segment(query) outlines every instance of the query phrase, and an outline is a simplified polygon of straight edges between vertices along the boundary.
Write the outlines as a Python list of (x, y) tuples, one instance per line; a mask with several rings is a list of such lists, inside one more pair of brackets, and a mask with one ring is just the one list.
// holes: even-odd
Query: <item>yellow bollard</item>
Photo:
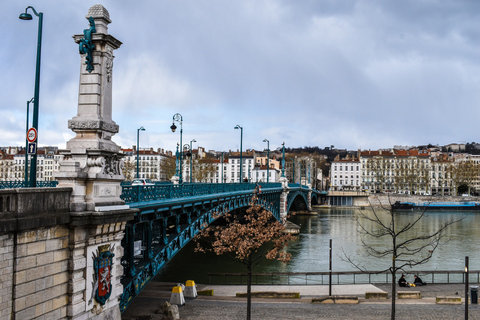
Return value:
[(186, 281), (185, 290), (185, 297), (187, 298), (191, 298), (195, 299), (198, 296), (195, 283), (193, 280), (188, 280)]
[(175, 304), (181, 306), (185, 305), (185, 301), (183, 291), (181, 286), (176, 286), (174, 287), (173, 287), (171, 296), (170, 300), (170, 304)]

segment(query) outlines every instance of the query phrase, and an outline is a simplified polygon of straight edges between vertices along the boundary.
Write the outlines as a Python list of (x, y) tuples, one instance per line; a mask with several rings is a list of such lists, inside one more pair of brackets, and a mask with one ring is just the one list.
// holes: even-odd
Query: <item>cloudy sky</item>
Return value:
[(396, 145), (441, 144), (480, 141), (480, 2), (475, 0), (404, 0), (400, 1), (278, 0), (185, 0), (165, 1), (16, 0), (2, 2), (0, 13), (1, 44), (0, 55), (0, 146), (25, 145), (26, 101), (33, 97), (38, 19), (23, 21), (17, 18), (29, 4), (44, 14), (41, 74), (39, 144), (64, 146), (74, 135), (67, 127), (67, 121), (76, 115), (81, 57), (71, 35), (82, 33), (89, 26), (85, 16), (93, 4), (102, 3), (109, 12), (112, 20), (108, 32), (124, 43), (115, 53), (113, 76), (113, 119), (121, 128), (113, 140), (123, 147), (130, 147), (136, 143), (137, 128), (144, 126), (147, 130), (141, 133), (141, 147), (160, 147), (173, 150), (180, 137), (169, 130), (175, 112), (183, 115), (184, 143), (196, 138), (202, 148), (218, 150), (237, 150), (240, 145), (240, 132), (233, 127), (238, 124), (244, 128), (243, 148), (265, 149), (264, 138), (269, 139), (271, 150), (279, 147), (283, 141), (290, 147), (312, 146), (354, 149), (375, 149)]

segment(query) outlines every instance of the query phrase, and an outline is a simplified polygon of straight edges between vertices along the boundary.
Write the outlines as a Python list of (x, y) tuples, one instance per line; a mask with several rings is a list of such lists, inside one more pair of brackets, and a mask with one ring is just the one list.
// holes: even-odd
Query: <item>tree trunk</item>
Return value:
[(251, 259), (249, 256), (247, 263), (247, 320), (250, 320), (251, 318), (251, 293), (252, 273), (252, 264)]
[(392, 298), (391, 309), (391, 320), (394, 320), (395, 318), (396, 306), (396, 279), (395, 266), (395, 262), (393, 262), (392, 277), (392, 295), (391, 300)]

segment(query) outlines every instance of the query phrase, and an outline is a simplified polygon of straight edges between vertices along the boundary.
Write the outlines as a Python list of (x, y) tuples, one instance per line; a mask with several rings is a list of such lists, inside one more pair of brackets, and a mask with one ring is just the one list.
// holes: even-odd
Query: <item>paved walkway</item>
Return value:
[[(365, 292), (378, 291), (391, 291), (391, 285), (377, 285), (361, 284), (359, 285), (332, 285), (332, 294), (337, 295), (355, 295), (359, 297), (359, 304), (350, 305), (340, 304), (329, 305), (325, 304), (311, 304), (312, 297), (319, 297), (328, 295), (328, 285), (320, 286), (253, 286), (251, 291), (275, 291), (300, 292), (301, 299), (253, 299), (252, 310), (252, 319), (267, 320), (276, 319), (390, 319), (391, 300), (364, 300)], [(401, 291), (420, 291), (423, 299), (397, 300), (397, 319), (465, 319), (465, 305), (436, 305), (435, 300), (436, 295), (457, 295), (463, 297), (465, 288), (464, 284), (433, 284), (422, 287), (410, 288), (401, 288)], [(246, 311), (246, 298), (235, 298), (236, 292), (246, 292), (246, 286), (199, 285), (197, 290), (214, 289), (214, 297), (208, 297), (199, 296), (196, 300), (186, 300), (186, 305), (180, 308), (181, 319), (209, 320), (220, 319), (245, 319)], [(121, 317), (125, 320), (150, 320), (161, 319), (161, 315), (155, 313), (163, 301), (169, 300), (173, 284), (169, 283), (151, 282), (129, 307)], [(480, 306), (469, 304), (469, 320), (480, 320)]]

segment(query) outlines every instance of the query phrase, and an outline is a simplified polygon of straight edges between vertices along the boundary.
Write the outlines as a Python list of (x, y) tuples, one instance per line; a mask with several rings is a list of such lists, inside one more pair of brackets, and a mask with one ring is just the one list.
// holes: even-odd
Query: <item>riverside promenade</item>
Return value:
[[(253, 291), (300, 292), (300, 299), (268, 299), (252, 298), (252, 319), (266, 320), (291, 319), (390, 319), (391, 299), (385, 299), (365, 300), (365, 292), (389, 292), (391, 287), (389, 284), (374, 285), (370, 284), (358, 284), (354, 285), (332, 285), (332, 295), (340, 295), (359, 296), (359, 304), (311, 304), (312, 298), (324, 297), (328, 295), (328, 285), (272, 286), (251, 286)], [(246, 286), (228, 285), (205, 285), (197, 284), (197, 290), (214, 289), (214, 297), (200, 296), (196, 299), (192, 300), (187, 299), (185, 306), (179, 308), (181, 319), (192, 320), (214, 320), (218, 319), (235, 320), (243, 320), (246, 316), (246, 298), (236, 298), (236, 292), (246, 292)], [(420, 291), (423, 299), (397, 299), (396, 319), (465, 319), (465, 305), (436, 305), (435, 296), (459, 296), (464, 298), (465, 284), (431, 284), (423, 287), (403, 288), (399, 291)], [(152, 281), (148, 287), (138, 296), (121, 317), (125, 320), (152, 320), (161, 319), (161, 315), (155, 312), (160, 309), (161, 302), (170, 300), (171, 289), (174, 284), (157, 282)], [(469, 320), (480, 320), (480, 308), (478, 304), (469, 304)]]

